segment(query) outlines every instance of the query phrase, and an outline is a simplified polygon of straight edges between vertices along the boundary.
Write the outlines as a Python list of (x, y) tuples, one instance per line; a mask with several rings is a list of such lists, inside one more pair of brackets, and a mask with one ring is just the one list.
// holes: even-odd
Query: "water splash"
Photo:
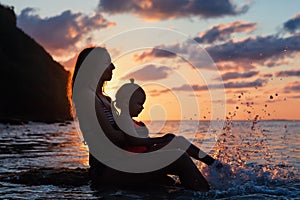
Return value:
[[(284, 186), (287, 182), (291, 182), (296, 180), (299, 174), (298, 169), (294, 166), (286, 161), (289, 157), (281, 152), (281, 159), (278, 159), (278, 156), (275, 152), (270, 150), (268, 142), (269, 139), (265, 129), (262, 128), (259, 124), (259, 117), (257, 114), (252, 121), (233, 121), (234, 113), (226, 119), (222, 134), (219, 134), (216, 140), (216, 144), (214, 150), (214, 157), (222, 163), (223, 167), (209, 166), (199, 163), (199, 167), (203, 174), (206, 178), (217, 196), (221, 193), (231, 196), (236, 193), (245, 194), (257, 193), (259, 190), (263, 190), (265, 194), (279, 193), (283, 195), (288, 191), (278, 188), (274, 190), (273, 186), (278, 184)], [(280, 138), (283, 143), (288, 143), (287, 131), (287, 127), (285, 124), (283, 136)]]

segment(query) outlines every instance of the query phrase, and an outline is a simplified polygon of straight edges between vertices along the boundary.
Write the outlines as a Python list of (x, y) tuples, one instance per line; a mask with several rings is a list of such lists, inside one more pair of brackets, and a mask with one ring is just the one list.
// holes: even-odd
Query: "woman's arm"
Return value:
[(127, 135), (123, 132), (114, 128), (110, 122), (107, 116), (104, 111), (102, 102), (98, 100), (96, 100), (95, 103), (95, 108), (97, 117), (100, 125), (103, 131), (108, 138), (116, 145), (120, 147), (125, 146), (127, 141), (126, 136)]
[(131, 146), (152, 146), (156, 144), (160, 144), (162, 143), (166, 144), (170, 142), (175, 136), (176, 135), (171, 134), (167, 134), (162, 137), (152, 138), (146, 137), (148, 138), (136, 137), (132, 136), (138, 134), (128, 134), (125, 132), (114, 127), (108, 118), (112, 118), (114, 122), (112, 123), (116, 123), (111, 113), (105, 113), (102, 101), (96, 98), (95, 105), (97, 117), (102, 129), (108, 138), (115, 144), (120, 147)]
[(97, 117), (102, 129), (108, 138), (116, 145), (120, 147), (131, 146), (151, 146), (155, 144), (163, 143), (167, 143), (171, 141), (173, 139), (174, 135), (172, 134), (168, 134), (162, 137), (154, 138), (145, 138), (135, 137), (128, 134), (121, 130), (119, 130), (114, 127), (113, 126), (109, 120), (107, 115), (104, 111), (102, 102), (98, 100), (97, 99), (95, 103), (96, 113)]

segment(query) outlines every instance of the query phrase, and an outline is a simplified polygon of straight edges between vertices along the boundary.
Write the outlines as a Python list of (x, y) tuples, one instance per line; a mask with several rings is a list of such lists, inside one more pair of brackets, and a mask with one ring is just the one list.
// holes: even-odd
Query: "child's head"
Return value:
[(130, 117), (136, 117), (140, 114), (143, 109), (143, 105), (146, 99), (146, 95), (145, 92), (139, 85), (135, 84), (133, 79), (132, 78), (130, 83), (128, 83), (124, 84), (117, 92), (116, 94), (116, 98), (115, 102), (117, 107), (122, 111), (120, 112), (129, 112)]

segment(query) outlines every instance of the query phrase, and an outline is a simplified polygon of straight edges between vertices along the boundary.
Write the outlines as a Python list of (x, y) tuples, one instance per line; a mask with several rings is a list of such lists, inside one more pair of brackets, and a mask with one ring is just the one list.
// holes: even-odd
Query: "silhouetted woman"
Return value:
[[(185, 151), (178, 149), (170, 149), (167, 151), (155, 151), (150, 154), (156, 158), (167, 158), (170, 154), (179, 155), (176, 160), (161, 168), (153, 171), (138, 173), (123, 171), (119, 169), (115, 169), (100, 159), (96, 159), (91, 152), (89, 153), (90, 176), (94, 184), (118, 184), (122, 185), (152, 183), (156, 183), (161, 180), (165, 180), (168, 174), (177, 175), (179, 176), (181, 184), (186, 188), (199, 191), (209, 191), (209, 185), (194, 163), (190, 156), (204, 162), (210, 166), (215, 160), (200, 150), (196, 146), (192, 145)], [(86, 57), (93, 52), (97, 59), (88, 59), (90, 63), (95, 69), (102, 68), (102, 73), (101, 77), (89, 77), (84, 80), (79, 80), (84, 86), (85, 82), (95, 81), (97, 79), (97, 85), (95, 91), (91, 90), (95, 98), (95, 102), (89, 102), (95, 104), (95, 112), (102, 129), (106, 137), (115, 145), (120, 148), (125, 150), (129, 147), (144, 146), (160, 146), (162, 147), (170, 143), (176, 136), (172, 134), (167, 134), (161, 137), (153, 138), (134, 137), (134, 134), (128, 134), (121, 130), (114, 119), (111, 106), (111, 99), (104, 92), (103, 88), (106, 81), (110, 81), (112, 77), (112, 73), (115, 67), (111, 62), (110, 56), (105, 48), (97, 47), (87, 48), (80, 52), (75, 67), (72, 82), (73, 89), (77, 75)], [(124, 165), (130, 165), (136, 154), (131, 154), (128, 150), (128, 154), (124, 153), (124, 157), (130, 155), (129, 159), (122, 160)], [(94, 148), (92, 145), (103, 145), (102, 141), (88, 141), (88, 145), (90, 150)], [(80, 123), (81, 130), (85, 135), (84, 131), (89, 129), (89, 125)], [(73, 97), (76, 109), (80, 103)], [(81, 90), (90, 90), (88, 84), (86, 87), (82, 87)], [(79, 122), (86, 120), (79, 116)], [(185, 140), (183, 137), (178, 140)], [(80, 108), (80, 113), (84, 109)], [(95, 134), (102, 134), (100, 133), (92, 133)]]

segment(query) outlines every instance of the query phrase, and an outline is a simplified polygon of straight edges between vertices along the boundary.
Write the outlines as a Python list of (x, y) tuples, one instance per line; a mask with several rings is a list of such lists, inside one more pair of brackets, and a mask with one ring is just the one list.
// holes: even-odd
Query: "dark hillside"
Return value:
[(0, 121), (9, 121), (14, 119), (24, 121), (38, 121), (49, 122), (62, 121), (71, 119), (70, 110), (70, 104), (67, 97), (67, 89), (68, 79), (70, 74), (46, 52), (44, 48), (37, 43), (16, 26), (16, 16), (12, 8), (7, 7), (0, 5), (0, 95)]

